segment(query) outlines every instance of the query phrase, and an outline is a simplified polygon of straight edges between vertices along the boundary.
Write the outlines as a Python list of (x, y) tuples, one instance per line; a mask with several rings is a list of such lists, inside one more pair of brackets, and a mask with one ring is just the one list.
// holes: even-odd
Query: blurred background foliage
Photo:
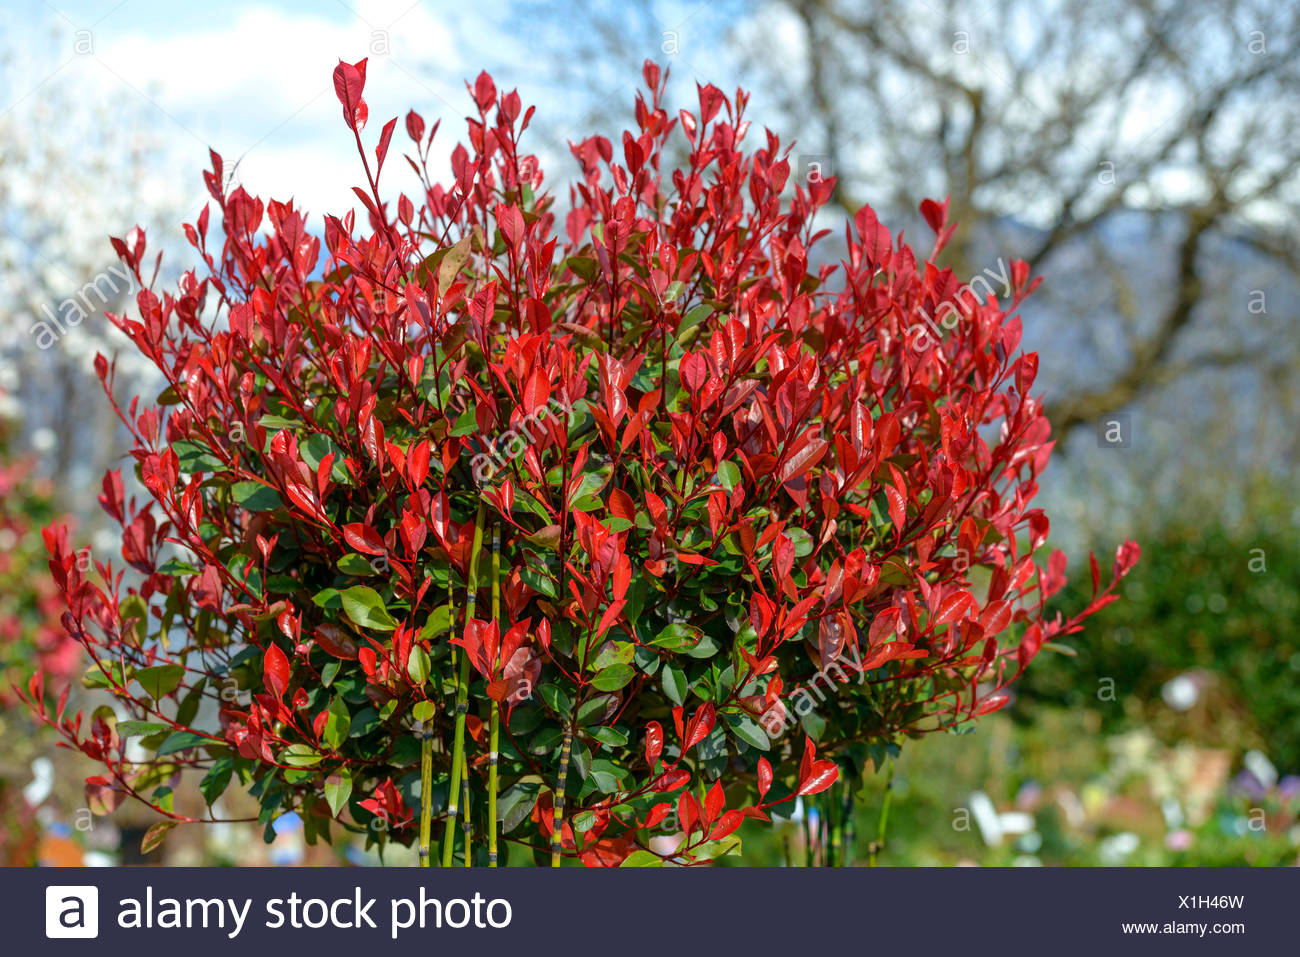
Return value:
[[(314, 217), (352, 206), (353, 152), (340, 138), (329, 73), (337, 59), (369, 56), (368, 94), (376, 119), (414, 108), (445, 121), (436, 146), (445, 161), (468, 105), (462, 83), (483, 69), (539, 107), (532, 143), (556, 188), (576, 169), (566, 143), (627, 123), (643, 59), (670, 66), (675, 105), (694, 108), (696, 81), (753, 91), (749, 118), (792, 142), (795, 176), (834, 175), (839, 180), (828, 228), (869, 202), (885, 221), (918, 236), (920, 199), (948, 195), (961, 228), (943, 263), (970, 278), (1022, 257), (1046, 280), (1023, 309), (1025, 348), (1041, 353), (1040, 386), (1060, 444), (1038, 500), (1053, 519), (1052, 541), (1074, 557), (1061, 608), (1083, 604), (1089, 548), (1106, 558), (1120, 539), (1136, 537), (1145, 552), (1117, 601), (1069, 641), (1071, 653), (1039, 655), (1011, 706), (965, 734), (905, 742), (896, 761), (882, 864), (1295, 864), (1300, 853), (1300, 487), (1299, 376), (1300, 59), (1295, 54), (1300, 6), (1280, 0), (763, 0), (486, 0), (470, 6), (378, 0), (322, 5), (303, 0), (233, 0), (220, 11), (148, 0), (23, 0), (10, 6), (0, 59), (0, 656), (4, 687), (23, 682), (42, 655), (77, 671), (50, 614), (39, 525), (66, 514), (95, 555), (112, 551), (97, 508), (98, 478), (123, 446), (90, 369), (96, 352), (122, 356), (120, 398), (153, 385), (102, 315), (131, 301), (106, 239), (143, 223), (166, 271), (192, 264), (178, 228), (205, 200), (198, 174), (214, 146), (253, 194), (301, 202)], [(7, 690), (0, 690), (0, 856), (10, 863), (377, 863), (351, 848), (307, 848), (292, 817), (279, 820), (272, 845), (237, 824), (177, 829), (162, 855), (139, 853), (149, 818), (128, 804), (101, 818), (84, 805), (80, 769), (38, 732)], [(884, 767), (853, 788), (853, 827), (835, 810), (840, 858), (867, 861), (889, 775)], [(746, 824), (742, 864), (806, 863), (808, 824), (830, 801), (768, 832)], [(43, 348), (35, 331), (54, 314), (67, 330)], [(176, 808), (202, 808), (193, 787), (180, 786)], [(73, 686), (81, 706), (102, 703)], [(1118, 420), (1123, 442), (1104, 438)]]
[[(1174, 522), (1143, 537), (1143, 559), (1123, 585), (1123, 598), (1100, 613), (1084, 632), (1034, 662), (1010, 707), (963, 735), (939, 735), (904, 745), (897, 765), (882, 864), (1205, 865), (1296, 865), (1300, 828), (1300, 581), (1297, 527), (1280, 507), (1249, 527), (1200, 526)], [(802, 822), (771, 836), (754, 824), (745, 826), (745, 863), (782, 863), (788, 851), (797, 864), (806, 849)], [(857, 857), (861, 860), (878, 825), (886, 775), (882, 769), (857, 792)], [(1075, 607), (1088, 596), (1086, 572), (1054, 600), (1062, 607)]]

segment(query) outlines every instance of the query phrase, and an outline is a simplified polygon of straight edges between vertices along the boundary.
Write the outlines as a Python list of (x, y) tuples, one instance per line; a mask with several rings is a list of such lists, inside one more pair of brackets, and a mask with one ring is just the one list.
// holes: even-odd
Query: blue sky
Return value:
[[(239, 178), (252, 192), (282, 200), (292, 196), (314, 213), (353, 206), (350, 190), (360, 171), (331, 86), (331, 72), (338, 59), (370, 59), (367, 90), (373, 138), (384, 121), (415, 107), (431, 121), (442, 116), (441, 153), (461, 137), (469, 102), (462, 83), (487, 67), (503, 87), (519, 86), (526, 101), (547, 109), (547, 99), (564, 110), (567, 100), (547, 82), (547, 62), (536, 32), (513, 27), (510, 0), (474, 0), (473, 4), (403, 0), (233, 1), (216, 5), (138, 0), (27, 2), (9, 10), (4, 48), (18, 56), (6, 89), (0, 93), (0, 112), (23, 108), (48, 83), (105, 104), (98, 114), (156, 128), (165, 141), (167, 159), (191, 178), (195, 205), (203, 195), (197, 172), (207, 166), (207, 147), (212, 146), (230, 163), (240, 159)], [(538, 148), (545, 162), (556, 151)]]

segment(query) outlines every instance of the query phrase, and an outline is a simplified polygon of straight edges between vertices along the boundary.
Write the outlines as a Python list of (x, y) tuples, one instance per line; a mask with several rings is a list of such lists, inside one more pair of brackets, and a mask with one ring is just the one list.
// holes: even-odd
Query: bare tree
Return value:
[[(162, 230), (180, 217), (157, 168), (161, 152), (156, 125), (134, 105), (39, 74), (10, 51), (0, 61), (10, 95), (0, 106), (0, 389), (4, 410), (22, 423), (22, 447), (39, 452), (44, 473), (53, 480), (60, 506), (93, 515), (94, 494), (86, 495), (116, 454), (117, 422), (105, 404), (92, 365), (97, 352), (113, 357), (126, 341), (105, 317), (105, 312), (126, 310), (136, 291), (128, 271), (118, 263), (108, 236), (126, 236), (138, 221), (154, 228), (149, 245), (157, 247)], [(150, 381), (154, 372), (124, 349), (119, 381), (124, 385)]]
[[(1290, 45), (1298, 20), (1292, 4), (1172, 2), (978, 5), (951, 1), (936, 11), (927, 4), (851, 4), (822, 0), (799, 0), (791, 6), (806, 33), (804, 82), (787, 93), (814, 103), (827, 153), (846, 183), (840, 200), (850, 209), (862, 202), (865, 182), (899, 205), (915, 199), (915, 170), (937, 175), (942, 191), (952, 196), (954, 217), (969, 224), (1006, 219), (1050, 224), (1023, 244), (1021, 256), (1050, 274), (1056, 255), (1073, 243), (1088, 242), (1096, 286), (1112, 284), (1127, 336), (1125, 360), (1053, 404), (1049, 412), (1060, 431), (1093, 421), (1195, 367), (1259, 360), (1251, 349), (1227, 347), (1180, 355), (1179, 337), (1197, 321), (1222, 318), (1222, 306), (1236, 299), (1238, 317), (1247, 314), (1244, 291), (1229, 292), (1207, 281), (1206, 256), (1216, 237), (1246, 242), (1294, 275), (1297, 253), (1289, 231), (1295, 209), (1300, 138), (1295, 100), (1300, 84)], [(1121, 295), (1130, 248), (1104, 242), (1105, 230), (1121, 210), (1176, 216), (1182, 235), (1145, 252), (1166, 261), (1145, 263), (1142, 269), (1167, 276), (1168, 295), (1158, 304)], [(959, 270), (975, 271), (969, 228), (954, 247)], [(876, 93), (901, 82), (908, 90), (891, 103)]]
[[(649, 57), (669, 64), (689, 81), (744, 82), (756, 91), (750, 116), (797, 137), (799, 163), (837, 176), (836, 201), (846, 214), (869, 202), (891, 221), (924, 228), (915, 212), (921, 198), (947, 195), (960, 228), (942, 263), (971, 278), (1003, 256), (1026, 259), (1047, 281), (1025, 312), (1027, 345), (1042, 352), (1051, 421), (1086, 458), (1091, 441), (1082, 428), (1134, 408), (1148, 425), (1170, 415), (1179, 417), (1180, 441), (1222, 439), (1235, 463), (1274, 463), (1294, 445), (1295, 392), (1288, 373), (1297, 366), (1299, 261), (1294, 229), (1300, 198), (1300, 71), (1294, 47), (1300, 7), (1280, 0), (994, 0), (773, 0), (765, 5), (642, 3), (581, 3), (566, 38), (562, 63), (577, 75), (598, 67), (607, 94), (612, 73)], [(1214, 466), (1217, 453), (1206, 449), (1202, 469)], [(1170, 462), (1151, 459), (1146, 468), (1168, 469)], [(1230, 398), (1227, 409), (1209, 398), (1216, 393)]]

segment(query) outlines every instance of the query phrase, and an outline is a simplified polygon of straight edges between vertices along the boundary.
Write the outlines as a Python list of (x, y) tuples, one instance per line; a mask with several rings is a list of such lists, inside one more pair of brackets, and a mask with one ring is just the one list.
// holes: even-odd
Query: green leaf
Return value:
[(550, 576), (541, 574), (529, 567), (522, 567), (520, 571), (521, 580), (535, 591), (552, 598), (557, 598), (556, 584)]
[(177, 731), (169, 736), (156, 751), (157, 756), (163, 756), (209, 743), (209, 739), (201, 735), (187, 731)]
[(714, 638), (706, 633), (702, 633), (698, 642), (684, 651), (689, 657), (697, 659), (705, 659), (713, 657), (719, 652), (719, 648)]
[(139, 594), (129, 596), (120, 603), (119, 610), (119, 616), (124, 628), (134, 632), (136, 643), (144, 643), (148, 627), (149, 605)]
[(658, 669), (661, 662), (659, 655), (649, 648), (639, 644), (634, 651), (634, 661), (637, 667), (649, 676), (653, 676)]
[(603, 793), (612, 793), (618, 790), (627, 772), (612, 761), (603, 758), (592, 761), (587, 777)]
[(140, 848), (141, 854), (149, 854), (163, 843), (167, 835), (178, 822), (173, 820), (168, 820), (155, 823), (147, 830), (141, 842)]
[(389, 613), (383, 600), (375, 590), (365, 586), (353, 586), (340, 593), (344, 610), (350, 619), (360, 627), (383, 631), (393, 631), (398, 627), (398, 623)]
[(242, 481), (231, 486), (231, 493), (236, 503), (248, 511), (259, 512), (269, 512), (283, 507), (283, 503), (278, 493), (272, 488), (262, 483), (254, 481)]
[(794, 554), (796, 558), (805, 557), (813, 551), (813, 542), (811, 534), (802, 528), (792, 527), (787, 529), (785, 533), (794, 546)]
[(349, 575), (360, 577), (370, 576), (376, 573), (369, 560), (359, 553), (351, 552), (340, 557), (336, 563), (337, 568), (342, 572)]
[(631, 662), (635, 652), (635, 645), (629, 641), (606, 641), (600, 648), (593, 665), (598, 670), (602, 670), (617, 664), (627, 664)]
[(508, 833), (516, 827), (529, 815), (536, 803), (540, 790), (540, 781), (521, 780), (502, 794), (498, 802), (498, 819), (501, 823), (502, 833)]
[(430, 614), (421, 629), (419, 636), (421, 640), (429, 641), (450, 630), (453, 616), (452, 610), (446, 605), (442, 604), (435, 608)]
[(718, 465), (717, 472), (718, 483), (726, 492), (731, 492), (741, 482), (741, 471), (738, 465), (731, 461), (724, 461)]
[(548, 523), (550, 522), (550, 516), (540, 502), (531, 495), (521, 489), (515, 489), (515, 508), (521, 508)]
[(581, 704), (578, 709), (576, 720), (578, 726), (585, 726), (603, 718), (610, 709), (611, 697), (604, 695), (599, 695), (591, 698)]
[(575, 256), (565, 259), (565, 266), (576, 275), (588, 282), (592, 281), (598, 273), (599, 265), (595, 258)]
[(324, 609), (333, 611), (342, 608), (341, 593), (336, 588), (325, 588), (315, 594), (312, 599), (314, 604)]
[(590, 734), (604, 745), (611, 747), (619, 747), (628, 743), (629, 738), (628, 734), (616, 728), (607, 726), (599, 726), (591, 729)]
[(442, 250), (430, 257), (436, 264), (437, 285), (439, 296), (444, 296), (454, 283), (461, 270), (469, 260), (472, 250), (470, 236), (465, 236), (455, 244)]
[(709, 841), (694, 851), (696, 859), (713, 860), (723, 856), (740, 854), (741, 848), (741, 840), (738, 835), (734, 834), (715, 841)]
[(549, 683), (539, 686), (538, 692), (543, 701), (550, 710), (558, 714), (564, 715), (568, 713), (571, 708), (571, 699), (557, 686)]
[(174, 803), (174, 793), (171, 787), (163, 786), (155, 789), (150, 796), (150, 801), (161, 810), (169, 813), (173, 811)]
[(167, 664), (137, 670), (134, 675), (135, 679), (150, 697), (156, 701), (175, 690), (184, 676), (185, 670), (181, 665)]
[(428, 677), (430, 668), (429, 658), (423, 648), (417, 645), (411, 649), (407, 667), (407, 673), (411, 680), (417, 687), (422, 686)]
[(479, 429), (476, 417), (476, 406), (471, 405), (459, 416), (450, 433), (454, 437), (460, 437), (477, 433)]
[(684, 705), (689, 688), (685, 674), (682, 670), (671, 665), (665, 664), (662, 670), (661, 684), (665, 693), (674, 704)]
[(699, 304), (687, 312), (679, 326), (676, 335), (676, 341), (679, 345), (686, 346), (698, 335), (700, 324), (715, 311), (712, 307), (706, 304)]
[(423, 724), (431, 721), (436, 713), (436, 706), (434, 702), (426, 700), (417, 702), (412, 708), (412, 717), (415, 721)]
[(650, 644), (673, 652), (690, 651), (696, 646), (703, 634), (702, 630), (695, 626), (684, 623), (675, 623), (667, 626), (662, 630), (651, 640)]
[(733, 714), (728, 712), (723, 712), (722, 716), (724, 721), (734, 736), (755, 748), (762, 751), (769, 750), (771, 742), (765, 731), (759, 723), (749, 715), (742, 713)]
[(618, 690), (627, 684), (636, 673), (636, 669), (630, 664), (615, 664), (600, 671), (591, 679), (591, 685), (599, 691), (610, 692)]
[(203, 472), (210, 472), (224, 469), (224, 462), (213, 453), (209, 447), (203, 444), (186, 440), (182, 440), (172, 443), (171, 447), (178, 457), (179, 470), (186, 473)]
[(336, 697), (331, 700), (322, 734), (322, 740), (329, 747), (337, 750), (348, 739), (351, 723), (350, 713), (342, 698)]
[(280, 755), (281, 762), (292, 767), (310, 767), (319, 763), (323, 757), (313, 748), (305, 743), (296, 743), (288, 746)]
[(374, 729), (381, 721), (378, 711), (374, 708), (367, 706), (358, 711), (352, 717), (352, 723), (349, 738), (353, 739), (364, 736)]
[(579, 480), (571, 495), (571, 501), (575, 502), (586, 497), (597, 495), (606, 483), (608, 477), (597, 472), (585, 472)]
[(299, 450), (302, 458), (314, 472), (318, 469), (321, 461), (332, 452), (334, 456), (331, 464), (330, 479), (339, 484), (351, 484), (351, 478), (344, 463), (347, 453), (328, 436), (322, 433), (313, 433), (300, 443)]
[(196, 575), (200, 573), (199, 569), (189, 563), (174, 558), (170, 559), (158, 568), (159, 573), (176, 577), (187, 575)]
[(145, 736), (172, 729), (170, 724), (159, 722), (149, 722), (132, 720), (118, 722), (117, 727), (118, 734), (122, 737)]
[(638, 849), (632, 853), (622, 862), (621, 867), (659, 867), (663, 866), (663, 860), (657, 855), (649, 851)]
[(526, 746), (529, 753), (538, 756), (545, 756), (555, 752), (560, 748), (562, 733), (558, 727), (544, 727), (534, 733)]
[(258, 424), (262, 427), (268, 430), (277, 432), (284, 429), (294, 430), (303, 427), (305, 424), (302, 420), (284, 417), (272, 414), (264, 414), (259, 420)]
[(324, 794), (333, 815), (337, 816), (346, 805), (351, 794), (353, 785), (351, 771), (344, 766), (327, 777), (324, 784)]
[(199, 787), (207, 804), (212, 805), (225, 790), (231, 780), (234, 764), (233, 758), (227, 757), (217, 758), (200, 783)]
[[(122, 672), (122, 666), (116, 662), (100, 661), (91, 663), (82, 679), (82, 685), (89, 689), (103, 688), (125, 683), (126, 677)], [(104, 670), (106, 667), (113, 671)]]

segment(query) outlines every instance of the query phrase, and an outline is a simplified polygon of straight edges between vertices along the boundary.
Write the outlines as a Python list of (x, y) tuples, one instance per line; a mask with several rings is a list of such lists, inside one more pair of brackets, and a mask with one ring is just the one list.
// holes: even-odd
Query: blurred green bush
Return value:
[(11, 422), (0, 417), (0, 738), (5, 744), (0, 750), (0, 866), (20, 866), (36, 863), (38, 846), (36, 813), (22, 790), (32, 777), (31, 761), (53, 742), (39, 732), (25, 704), (20, 701), (14, 688), (24, 689), (38, 667), (47, 670), (57, 691), (69, 683), (80, 666), (80, 650), (59, 623), (59, 600), (46, 568), (47, 559), (38, 528), (55, 517), (48, 484), (32, 480), (29, 462), (16, 460), (10, 455)]
[[(1078, 657), (1042, 655), (1018, 686), (1019, 699), (1013, 713), (1019, 720), (1032, 721), (1042, 702), (1097, 712), (1104, 734), (1145, 725), (1166, 743), (1187, 737), (1205, 745), (1234, 749), (1258, 748), (1283, 772), (1300, 772), (1300, 529), (1278, 513), (1274, 521), (1259, 521), (1248, 529), (1174, 527), (1158, 537), (1143, 537), (1143, 558), (1121, 587), (1122, 598), (1096, 617), (1073, 645)], [(1060, 598), (1061, 608), (1071, 608), (1087, 590), (1087, 575), (1076, 574)]]
[[(1178, 524), (1142, 537), (1143, 557), (1121, 588), (1123, 596), (1053, 654), (1041, 654), (1015, 688), (1016, 700), (1003, 712), (978, 723), (970, 738), (942, 734), (906, 742), (899, 757), (882, 865), (980, 864), (1277, 866), (1300, 861), (1300, 613), (1300, 532), (1283, 507), (1243, 528)], [(803, 828), (796, 821), (770, 834), (742, 827), (743, 865), (803, 864)], [(856, 788), (856, 861), (861, 864), (877, 826), (886, 775), (878, 771)], [(1087, 600), (1088, 574), (1075, 568), (1071, 584), (1058, 599), (1066, 609)], [(1243, 758), (1250, 749), (1262, 752), (1277, 773), (1262, 781), (1244, 769)], [(986, 823), (997, 821), (990, 834), (973, 812), (983, 803)]]

